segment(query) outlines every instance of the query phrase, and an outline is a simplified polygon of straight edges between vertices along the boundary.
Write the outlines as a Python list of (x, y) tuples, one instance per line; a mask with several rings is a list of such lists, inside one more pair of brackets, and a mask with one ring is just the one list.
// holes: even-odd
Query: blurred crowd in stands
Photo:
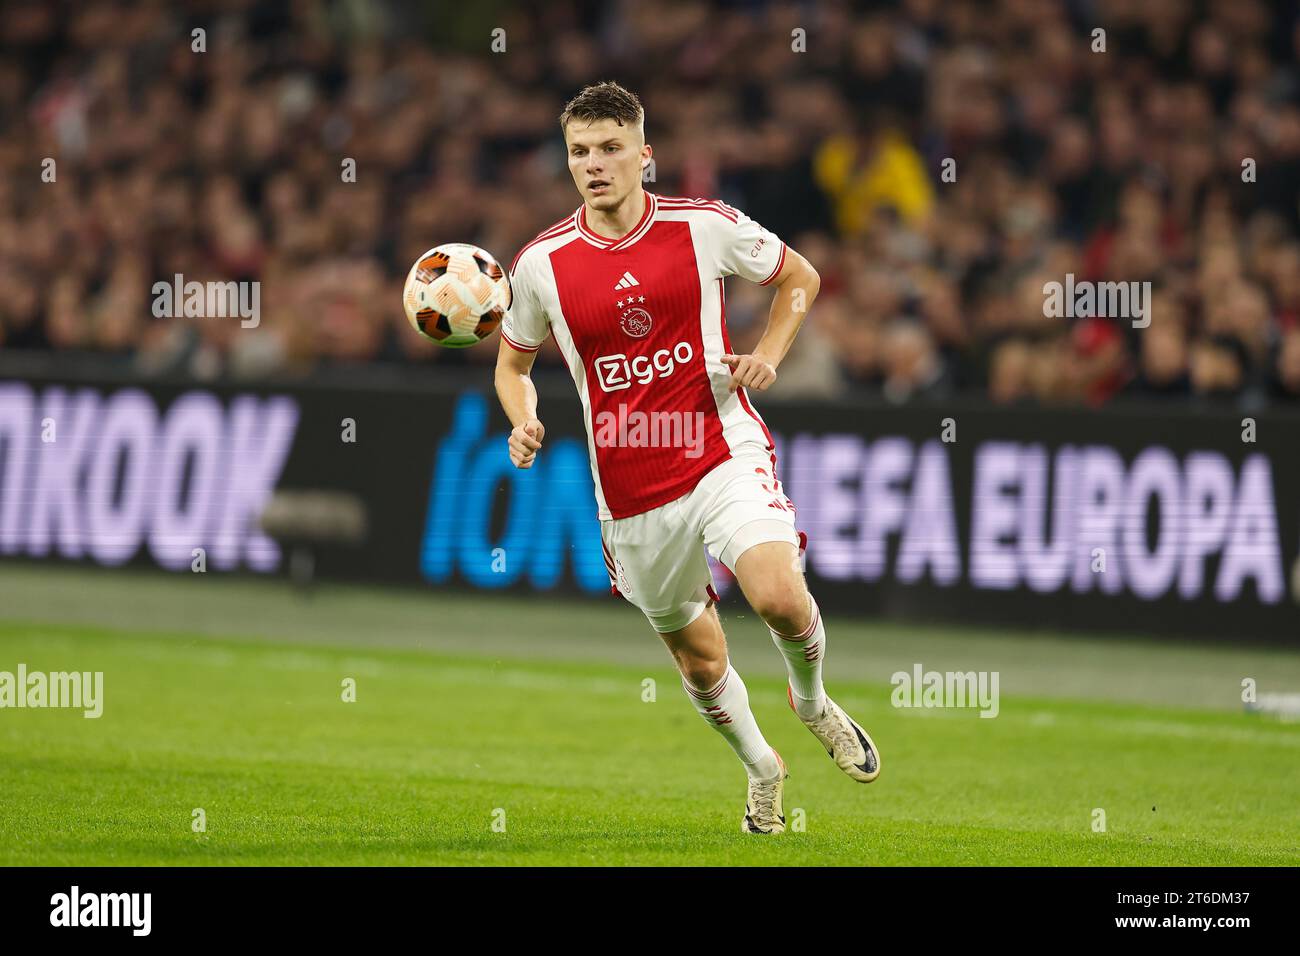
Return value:
[[(589, 81), (615, 79), (642, 96), (655, 160), (651, 192), (724, 198), (796, 246), (822, 273), (821, 293), (772, 393), (783, 397), (877, 396), (894, 403), (980, 393), (995, 401), (1099, 405), (1131, 397), (1256, 406), (1300, 397), (1300, 8), (1288, 0), (901, 0), (891, 3), (642, 2), (440, 3), (330, 0), (58, 3), (18, 0), (0, 5), (0, 350), (96, 351), (144, 375), (266, 377), (354, 363), (401, 363), (428, 371), (494, 362), (497, 341), (461, 353), (437, 348), (411, 331), (400, 308), (400, 284), (416, 255), (441, 241), (474, 241), (508, 263), (525, 241), (578, 206), (556, 120), (564, 102)], [(180, 273), (188, 280), (261, 281), (261, 323), (253, 330), (235, 319), (154, 318), (151, 287)], [(1145, 329), (1123, 316), (1050, 316), (1043, 286), (1074, 280), (1150, 282), (1153, 295)], [(733, 344), (742, 351), (761, 334), (772, 290), (730, 279), (726, 299)], [(546, 347), (539, 374), (565, 374), (556, 350)]]

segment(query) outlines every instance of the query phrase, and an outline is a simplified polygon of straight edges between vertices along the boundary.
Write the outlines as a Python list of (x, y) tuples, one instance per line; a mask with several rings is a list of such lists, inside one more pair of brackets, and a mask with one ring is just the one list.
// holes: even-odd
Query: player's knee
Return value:
[(691, 654), (680, 654), (678, 658), (678, 667), (685, 680), (697, 690), (706, 691), (716, 686), (727, 672), (728, 661), (724, 654), (721, 658)]
[(807, 628), (810, 613), (807, 595), (802, 588), (771, 586), (766, 587), (756, 594), (751, 602), (755, 611), (771, 629), (783, 634), (796, 634)]

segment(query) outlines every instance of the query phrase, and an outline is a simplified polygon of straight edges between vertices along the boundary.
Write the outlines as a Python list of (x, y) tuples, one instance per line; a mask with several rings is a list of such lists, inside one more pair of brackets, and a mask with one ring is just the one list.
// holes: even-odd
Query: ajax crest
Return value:
[(632, 307), (623, 312), (620, 317), (620, 326), (625, 333), (634, 338), (643, 338), (651, 331), (652, 323), (652, 317), (645, 309), (638, 307)]

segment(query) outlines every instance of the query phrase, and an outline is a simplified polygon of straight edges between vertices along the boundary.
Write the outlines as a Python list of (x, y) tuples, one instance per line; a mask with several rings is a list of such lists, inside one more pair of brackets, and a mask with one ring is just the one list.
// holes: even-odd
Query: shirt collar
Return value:
[(657, 209), (657, 199), (655, 194), (645, 191), (646, 202), (642, 217), (628, 234), (618, 239), (612, 239), (596, 233), (587, 223), (585, 202), (580, 208), (576, 218), (578, 230), (583, 239), (596, 247), (609, 251), (619, 251), (632, 245), (645, 235), (653, 223)]

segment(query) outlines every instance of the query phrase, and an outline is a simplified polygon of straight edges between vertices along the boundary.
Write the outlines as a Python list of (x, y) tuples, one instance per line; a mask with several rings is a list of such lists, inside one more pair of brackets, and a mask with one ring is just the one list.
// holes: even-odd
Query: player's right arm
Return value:
[(530, 373), (536, 357), (536, 351), (520, 351), (513, 347), (503, 338), (500, 343), (495, 375), (495, 384), (498, 397), (505, 412), (513, 427), (508, 442), (511, 461), (518, 468), (531, 468), (542, 443), (545, 428), (537, 417), (537, 394)]
[(501, 338), (495, 374), (495, 386), (501, 405), (513, 427), (508, 443), (512, 463), (518, 468), (531, 468), (542, 445), (545, 429), (537, 415), (537, 393), (530, 374), (538, 350), (549, 333), (549, 322), (532, 290), (525, 256), (517, 259), (512, 274), (512, 304), (501, 327)]

